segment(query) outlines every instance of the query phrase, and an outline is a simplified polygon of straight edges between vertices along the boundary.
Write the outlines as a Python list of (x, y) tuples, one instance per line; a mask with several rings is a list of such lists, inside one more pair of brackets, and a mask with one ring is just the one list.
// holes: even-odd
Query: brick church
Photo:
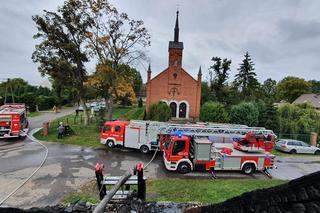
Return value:
[(201, 79), (202, 75), (200, 66), (196, 81), (186, 70), (182, 68), (183, 42), (179, 42), (179, 26), (178, 19), (179, 11), (177, 11), (174, 32), (174, 40), (169, 42), (169, 49), (168, 47), (169, 56), (168, 67), (163, 71), (151, 79), (151, 69), (149, 64), (147, 75), (147, 89), (146, 106), (147, 112), (152, 104), (162, 101), (168, 104), (171, 109), (173, 119), (174, 118), (184, 118), (198, 120), (200, 112), (201, 88)]

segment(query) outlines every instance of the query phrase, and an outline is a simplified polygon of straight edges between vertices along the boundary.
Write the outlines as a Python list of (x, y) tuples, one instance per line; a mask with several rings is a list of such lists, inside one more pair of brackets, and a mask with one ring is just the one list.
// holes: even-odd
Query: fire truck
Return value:
[(27, 134), (28, 130), (28, 122), (26, 114), (27, 110), (26, 111), (26, 106), (23, 104), (6, 104), (1, 106), (0, 107), (0, 138), (10, 138), (24, 136)]
[[(274, 144), (274, 137), (271, 135), (267, 136), (270, 141), (269, 141), (260, 134), (256, 134), (252, 132), (247, 133), (244, 139), (239, 139), (232, 143), (221, 143), (213, 140), (208, 137), (199, 137), (183, 134), (179, 132), (170, 137), (169, 142), (165, 143), (163, 154), (163, 160), (167, 170), (176, 171), (180, 173), (187, 173), (193, 171), (239, 170), (248, 175), (251, 174), (257, 170), (263, 171), (267, 173), (267, 169), (274, 168), (274, 160), (275, 156), (270, 153)], [(263, 144), (267, 146), (262, 146)]]
[(100, 133), (101, 138), (100, 142), (111, 148), (117, 145), (130, 148), (139, 149), (143, 153), (148, 153), (149, 151), (158, 149), (162, 150), (165, 148), (165, 144), (168, 143), (171, 137), (172, 133), (177, 131), (199, 137), (215, 137), (215, 142), (233, 142), (233, 138), (244, 138), (247, 132), (264, 135), (274, 135), (273, 131), (258, 127), (249, 127), (245, 125), (221, 124), (196, 123), (194, 124), (175, 124), (163, 122), (133, 120), (131, 121), (106, 121)]
[(101, 137), (100, 142), (110, 148), (112, 148), (118, 145), (129, 148), (140, 149), (141, 153), (147, 154), (150, 150), (154, 150), (158, 148), (158, 143), (157, 139), (159, 134), (159, 129), (165, 125), (165, 123), (160, 122), (130, 121), (106, 121), (100, 133)]

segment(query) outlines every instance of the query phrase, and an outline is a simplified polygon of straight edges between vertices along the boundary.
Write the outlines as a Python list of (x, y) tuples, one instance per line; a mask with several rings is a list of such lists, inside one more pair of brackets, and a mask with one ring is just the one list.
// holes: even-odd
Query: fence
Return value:
[[(61, 121), (63, 124), (76, 125), (83, 125), (84, 123), (84, 117), (83, 113), (79, 113), (78, 115), (74, 114), (57, 119), (54, 125), (58, 126)], [(104, 118), (99, 117), (99, 114), (97, 113), (96, 112), (94, 116), (90, 115), (89, 116), (89, 124), (97, 124), (97, 125), (99, 128), (99, 130), (102, 126), (105, 120)]]

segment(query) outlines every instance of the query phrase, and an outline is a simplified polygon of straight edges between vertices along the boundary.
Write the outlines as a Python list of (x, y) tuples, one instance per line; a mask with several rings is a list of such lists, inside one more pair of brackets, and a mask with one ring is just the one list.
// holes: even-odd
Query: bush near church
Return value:
[(225, 108), (223, 104), (217, 102), (213, 102), (209, 101), (211, 102), (206, 102), (201, 108), (200, 119), (203, 121), (210, 122), (214, 122), (225, 123), (229, 121), (229, 117), (227, 111), (226, 113)]
[(162, 121), (163, 122), (168, 121), (171, 117), (171, 110), (169, 106), (165, 103), (160, 101), (156, 104), (152, 104), (150, 107), (150, 110), (147, 117), (148, 120)]
[(230, 119), (231, 123), (240, 124), (251, 126), (257, 126), (259, 122), (259, 111), (256, 105), (250, 102), (243, 102), (239, 104), (232, 106), (230, 113)]

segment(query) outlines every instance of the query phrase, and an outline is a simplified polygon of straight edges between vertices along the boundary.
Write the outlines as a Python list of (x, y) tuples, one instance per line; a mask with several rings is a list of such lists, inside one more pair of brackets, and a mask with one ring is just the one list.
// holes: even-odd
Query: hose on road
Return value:
[[(39, 141), (37, 140), (33, 137), (26, 134), (26, 138), (27, 137), (31, 140), (38, 143), (39, 144), (44, 148), (46, 152), (44, 158), (38, 168), (30, 175), (20, 184), (9, 194), (3, 199), (0, 202), (0, 206), (8, 199), (14, 194), (27, 182), (31, 179), (34, 175), (44, 164), (47, 158), (48, 154), (49, 151), (47, 147)], [(40, 127), (39, 129), (35, 129), (31, 135), (36, 132), (39, 131)]]
[(146, 165), (144, 168), (145, 170), (147, 168), (154, 159), (156, 155), (158, 150), (159, 150), (159, 148), (158, 146), (154, 153), (153, 157), (151, 159)]

